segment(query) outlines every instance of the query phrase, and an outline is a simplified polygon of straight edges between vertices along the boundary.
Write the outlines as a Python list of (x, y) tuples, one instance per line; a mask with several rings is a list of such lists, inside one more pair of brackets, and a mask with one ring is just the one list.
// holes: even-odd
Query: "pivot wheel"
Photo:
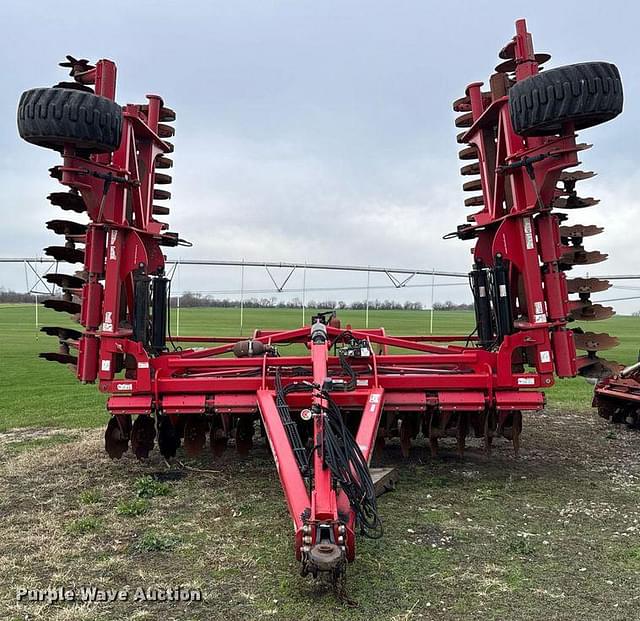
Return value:
[(509, 91), (509, 107), (512, 124), (515, 132), (523, 136), (542, 136), (560, 133), (565, 124), (573, 123), (576, 130), (591, 127), (613, 119), (622, 112), (623, 102), (623, 90), (619, 71), (615, 65), (604, 62), (586, 62), (551, 69), (517, 82)]
[(50, 149), (61, 150), (66, 143), (89, 153), (113, 152), (120, 146), (122, 127), (122, 108), (110, 99), (90, 93), (68, 88), (38, 88), (25, 91), (20, 98), (17, 114), (18, 133), (25, 141)]

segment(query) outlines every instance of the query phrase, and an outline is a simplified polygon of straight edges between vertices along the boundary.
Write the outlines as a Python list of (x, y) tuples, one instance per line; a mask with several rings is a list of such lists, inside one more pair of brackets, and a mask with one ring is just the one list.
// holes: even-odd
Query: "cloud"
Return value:
[[(168, 251), (175, 257), (292, 261), (468, 270), (470, 243), (441, 238), (465, 220), (470, 210), (464, 207), (451, 101), (461, 95), (467, 82), (488, 77), (497, 50), (512, 36), (514, 11), (512, 2), (477, 3), (467, 8), (410, 1), (401, 5), (375, 2), (266, 3), (242, 1), (232, 3), (167, 3), (167, 11), (150, 11), (147, 4), (132, 6), (116, 0), (97, 32), (91, 15), (63, 9), (44, 18), (39, 7), (7, 6), (4, 18), (6, 37), (0, 43), (8, 67), (0, 94), (0, 173), (3, 255), (38, 254), (55, 239), (43, 226), (45, 220), (58, 216), (44, 198), (54, 185), (45, 172), (57, 156), (17, 140), (14, 116), (18, 93), (31, 86), (52, 83), (63, 77), (54, 64), (67, 53), (116, 59), (119, 67), (119, 100), (139, 101), (146, 92), (160, 92), (178, 112), (171, 226), (195, 246)], [(537, 47), (553, 51), (555, 63), (583, 61), (587, 49), (593, 57), (614, 59), (621, 68), (628, 101), (623, 117), (592, 132), (597, 148), (584, 154), (586, 165), (602, 173), (587, 186), (603, 201), (598, 207), (571, 214), (572, 221), (605, 224), (607, 231), (587, 244), (610, 254), (610, 262), (593, 267), (592, 273), (640, 271), (640, 250), (635, 238), (635, 216), (638, 211), (635, 132), (640, 115), (634, 102), (640, 100), (639, 68), (628, 48), (634, 45), (637, 7), (610, 12), (594, 1), (541, 5), (529, 22)], [(238, 288), (238, 269), (181, 269), (180, 287), (206, 290)], [(307, 275), (313, 286), (362, 286), (363, 275), (316, 273)], [(22, 268), (0, 267), (0, 283), (19, 288), (23, 284)], [(165, 33), (172, 43), (153, 38), (140, 47), (138, 35), (142, 23), (153, 31)], [(245, 274), (247, 286), (264, 287), (271, 282), (263, 270)], [(454, 301), (469, 298), (465, 286), (445, 291)], [(426, 289), (398, 291), (398, 297), (430, 296)], [(619, 310), (636, 310), (635, 302), (620, 303)], [(291, 283), (301, 286), (301, 274), (294, 274)], [(578, 26), (567, 35), (568, 21)], [(459, 36), (474, 31), (473, 40)]]

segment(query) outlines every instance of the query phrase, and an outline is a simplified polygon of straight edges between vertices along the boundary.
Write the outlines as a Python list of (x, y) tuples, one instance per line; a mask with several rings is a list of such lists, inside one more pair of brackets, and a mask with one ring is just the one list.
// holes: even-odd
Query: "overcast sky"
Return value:
[[(464, 207), (451, 101), (461, 95), (469, 81), (486, 80), (497, 61), (497, 50), (513, 36), (515, 18), (526, 17), (537, 50), (553, 53), (551, 66), (590, 60), (614, 61), (621, 70), (625, 88), (625, 114), (609, 124), (583, 132), (581, 138), (596, 145), (583, 155), (584, 169), (598, 171), (598, 177), (583, 184), (584, 194), (603, 199), (599, 206), (572, 213), (572, 222), (603, 224), (607, 233), (589, 240), (590, 247), (611, 254), (608, 262), (594, 266), (593, 273), (640, 273), (638, 139), (640, 117), (638, 20), (640, 11), (634, 3), (592, 1), (516, 2), (338, 1), (256, 1), (66, 3), (58, 2), (1, 3), (3, 34), (0, 45), (4, 68), (0, 102), (0, 181), (2, 189), (2, 256), (34, 256), (58, 240), (44, 228), (44, 221), (65, 215), (44, 199), (56, 186), (46, 169), (58, 161), (55, 153), (20, 142), (15, 127), (15, 109), (20, 93), (27, 88), (51, 85), (65, 77), (56, 64), (66, 55), (113, 59), (119, 65), (118, 102), (140, 102), (146, 93), (159, 93), (177, 113), (170, 227), (194, 243), (194, 248), (170, 252), (170, 257), (320, 262), (468, 271), (470, 244), (441, 237), (464, 221), (469, 209)], [(237, 269), (182, 270), (177, 288), (208, 291), (239, 288)], [(364, 285), (367, 277), (316, 273), (307, 277), (308, 287)], [(0, 285), (25, 289), (23, 268), (0, 266)], [(468, 298), (465, 287), (438, 289), (436, 300)], [(265, 288), (270, 282), (263, 272), (247, 273), (246, 287)], [(317, 298), (363, 298), (364, 292), (312, 293)], [(428, 289), (411, 289), (399, 297), (429, 301)], [(603, 297), (629, 297), (640, 292), (616, 287)], [(614, 304), (621, 313), (640, 308), (639, 300)], [(388, 298), (392, 292), (380, 289), (375, 295)], [(385, 284), (381, 278), (372, 278), (372, 285)], [(299, 288), (301, 274), (290, 281)]]

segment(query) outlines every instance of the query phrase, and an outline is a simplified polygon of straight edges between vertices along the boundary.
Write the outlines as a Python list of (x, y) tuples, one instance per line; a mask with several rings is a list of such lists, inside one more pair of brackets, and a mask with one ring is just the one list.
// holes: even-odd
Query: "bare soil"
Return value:
[[(102, 620), (333, 619), (543, 620), (554, 619), (627, 620), (640, 618), (640, 432), (609, 424), (589, 412), (550, 411), (526, 417), (520, 458), (515, 460), (506, 441), (499, 443), (490, 461), (473, 441), (463, 462), (453, 457), (454, 445), (445, 445), (441, 458), (432, 461), (424, 444), (415, 447), (410, 460), (402, 461), (398, 445), (389, 446), (382, 463), (401, 467), (399, 486), (378, 501), (386, 532), (380, 541), (359, 540), (357, 561), (348, 568), (347, 597), (340, 597), (330, 588), (299, 577), (293, 554), (291, 524), (272, 461), (264, 444), (259, 441), (250, 458), (242, 461), (231, 449), (217, 462), (208, 453), (193, 461), (178, 453), (179, 462), (168, 466), (156, 451), (146, 463), (138, 463), (129, 453), (121, 461), (110, 461), (103, 451), (101, 431), (21, 430), (0, 434), (0, 559), (0, 619)], [(181, 586), (202, 590), (202, 602), (29, 603), (16, 601), (16, 588), (97, 586), (106, 589)], [(139, 498), (149, 476), (161, 485)]]

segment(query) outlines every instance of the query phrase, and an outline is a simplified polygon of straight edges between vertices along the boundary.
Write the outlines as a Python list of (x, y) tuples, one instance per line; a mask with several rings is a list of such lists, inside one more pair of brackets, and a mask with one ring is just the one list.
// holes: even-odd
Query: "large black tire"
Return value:
[(64, 144), (70, 144), (83, 151), (97, 153), (114, 151), (120, 146), (122, 127), (122, 108), (110, 99), (74, 89), (60, 88), (38, 88), (23, 92), (18, 106), (17, 121), (19, 134), (25, 141), (44, 147), (60, 150)]
[(587, 62), (550, 69), (516, 83), (509, 91), (509, 106), (512, 125), (515, 132), (523, 136), (540, 136), (558, 134), (561, 130), (564, 123), (573, 122), (577, 130), (597, 125), (612, 119), (622, 112), (623, 104), (623, 90), (619, 71), (615, 65), (604, 62)]

